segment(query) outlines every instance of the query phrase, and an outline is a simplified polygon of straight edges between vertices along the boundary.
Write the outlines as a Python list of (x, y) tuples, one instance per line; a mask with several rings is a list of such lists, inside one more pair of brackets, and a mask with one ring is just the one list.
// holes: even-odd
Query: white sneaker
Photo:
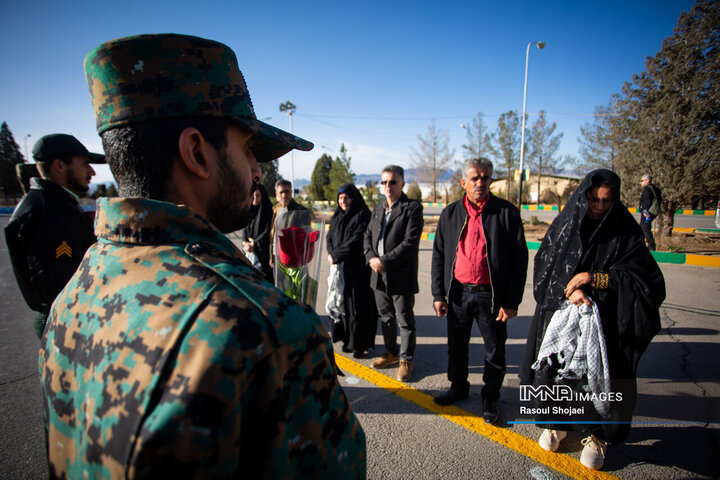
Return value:
[(580, 460), (583, 465), (589, 468), (597, 470), (601, 469), (604, 463), (604, 460), (607, 448), (607, 443), (592, 435), (585, 438), (580, 442), (585, 446), (582, 451)]
[(545, 429), (542, 433), (538, 441), (539, 445), (545, 450), (553, 452), (557, 450), (561, 441), (567, 436), (567, 432), (560, 430), (553, 430)]

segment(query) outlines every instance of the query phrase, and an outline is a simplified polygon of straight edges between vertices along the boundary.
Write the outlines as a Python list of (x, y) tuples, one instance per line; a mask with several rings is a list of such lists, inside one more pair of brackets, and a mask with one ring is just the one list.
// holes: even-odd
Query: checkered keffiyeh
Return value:
[(556, 380), (565, 379), (580, 379), (587, 376), (587, 384), (583, 389), (594, 394), (593, 404), (600, 415), (606, 417), (609, 413), (609, 401), (597, 399), (597, 394), (610, 392), (609, 366), (606, 348), (599, 312), (595, 303), (591, 298), (591, 306), (583, 304), (578, 306), (565, 300), (553, 315), (544, 336), (537, 359), (532, 368), (537, 371), (547, 364), (552, 364), (553, 360), (551, 356), (555, 354), (559, 363)]

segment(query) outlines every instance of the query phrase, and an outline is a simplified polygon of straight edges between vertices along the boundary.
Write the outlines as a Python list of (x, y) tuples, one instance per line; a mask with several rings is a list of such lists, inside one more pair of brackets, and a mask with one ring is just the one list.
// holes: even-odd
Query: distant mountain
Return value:
[[(369, 181), (379, 185), (382, 175), (378, 173), (374, 174), (359, 174), (355, 173), (355, 185), (360, 186), (365, 186)], [(405, 179), (406, 183), (410, 183), (414, 181), (418, 181), (421, 176), (421, 170), (418, 168), (405, 169)], [(450, 181), (454, 175), (454, 171), (449, 169), (441, 171), (437, 181), (443, 182)], [(296, 188), (301, 188), (311, 182), (305, 179), (295, 179)]]
[[(419, 183), (422, 176), (422, 170), (419, 168), (411, 168), (405, 170), (405, 179), (406, 183), (409, 183), (415, 181)], [(450, 181), (454, 174), (454, 170), (448, 169), (446, 170), (442, 170), (439, 172), (438, 179), (439, 182), (443, 182)]]
[[(363, 187), (370, 181), (378, 185), (381, 180), (381, 174), (359, 174), (355, 173), (355, 185)], [(417, 168), (405, 169), (405, 180), (407, 184), (415, 181), (419, 183), (419, 179), (421, 176), (421, 169)], [(442, 170), (438, 178), (438, 182), (446, 182), (451, 180), (454, 174), (453, 170), (450, 169), (446, 170)], [(310, 183), (310, 181), (306, 179), (295, 179), (295, 188), (301, 189)]]
[(372, 182), (376, 184), (380, 182), (381, 178), (381, 174), (355, 174), (355, 184), (364, 187), (368, 182)]

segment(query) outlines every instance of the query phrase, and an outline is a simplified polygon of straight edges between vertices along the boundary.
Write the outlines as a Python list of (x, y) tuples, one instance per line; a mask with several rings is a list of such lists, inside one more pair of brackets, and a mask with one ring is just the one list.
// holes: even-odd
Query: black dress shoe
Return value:
[(352, 356), (357, 359), (363, 358), (364, 354), (364, 352), (363, 351), (359, 351), (355, 350), (357, 351), (353, 351)]
[(458, 401), (464, 400), (468, 398), (469, 393), (468, 389), (451, 388), (439, 395), (434, 397), (433, 400), (436, 404), (443, 406), (450, 405)]
[(352, 349), (347, 346), (348, 345), (343, 344), (341, 348), (342, 352), (347, 353), (353, 352), (352, 351)]
[(483, 418), (486, 423), (490, 424), (494, 424), (498, 421), (499, 417), (498, 402), (485, 399), (483, 399)]

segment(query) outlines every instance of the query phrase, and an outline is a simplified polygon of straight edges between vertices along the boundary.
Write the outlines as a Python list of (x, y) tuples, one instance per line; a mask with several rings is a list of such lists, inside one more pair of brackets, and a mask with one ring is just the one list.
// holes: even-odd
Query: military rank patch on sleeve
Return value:
[(63, 241), (56, 249), (56, 259), (60, 258), (61, 256), (65, 255), (69, 258), (72, 258), (72, 250), (70, 246), (68, 245), (66, 241)]

